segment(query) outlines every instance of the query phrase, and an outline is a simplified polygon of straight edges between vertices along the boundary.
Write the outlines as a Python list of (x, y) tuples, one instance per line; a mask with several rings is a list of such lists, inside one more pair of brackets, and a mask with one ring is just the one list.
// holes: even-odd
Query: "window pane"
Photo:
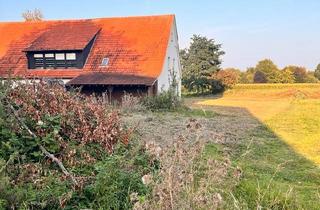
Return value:
[(65, 60), (65, 54), (63, 53), (56, 53), (55, 56), (56, 60)]
[(54, 56), (54, 54), (52, 53), (48, 53), (50, 54), (45, 54), (45, 57), (48, 58), (53, 58)]
[(43, 58), (43, 54), (34, 54), (34, 58)]
[(103, 58), (101, 64), (101, 66), (107, 66), (109, 62), (109, 58)]
[(66, 60), (76, 60), (76, 53), (66, 53)]

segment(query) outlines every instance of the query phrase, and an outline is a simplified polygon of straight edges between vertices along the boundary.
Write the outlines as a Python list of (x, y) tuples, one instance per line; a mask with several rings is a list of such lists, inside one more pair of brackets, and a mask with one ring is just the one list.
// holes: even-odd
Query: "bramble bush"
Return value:
[[(2, 82), (0, 86), (0, 186), (0, 209), (77, 209), (81, 208), (108, 209), (125, 209), (133, 207), (130, 198), (130, 194), (135, 193), (140, 197), (146, 196), (150, 189), (142, 183), (142, 177), (154, 170), (154, 161), (148, 155), (143, 147), (135, 141), (130, 141), (133, 137), (133, 130), (120, 123), (119, 113), (95, 97), (85, 97), (76, 92), (67, 92), (60, 86), (41, 83), (19, 84), (12, 85), (8, 82)], [(61, 164), (67, 172), (63, 171)]]

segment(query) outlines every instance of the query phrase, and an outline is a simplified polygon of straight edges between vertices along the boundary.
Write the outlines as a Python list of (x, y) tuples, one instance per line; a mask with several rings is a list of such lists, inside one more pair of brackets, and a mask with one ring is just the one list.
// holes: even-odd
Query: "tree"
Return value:
[(318, 78), (315, 77), (315, 72), (307, 72), (307, 76), (305, 80), (306, 83), (318, 83), (319, 82)]
[(240, 69), (234, 68), (226, 68), (222, 70), (224, 71), (234, 75), (235, 77), (235, 82), (238, 83), (240, 79), (241, 71)]
[(295, 79), (293, 73), (290, 71), (285, 69), (281, 71), (281, 83), (294, 83), (295, 81)]
[(267, 78), (264, 72), (258, 70), (258, 71), (255, 72), (254, 77), (253, 79), (254, 83), (267, 83)]
[(182, 73), (182, 84), (190, 91), (196, 91), (199, 93), (203, 93), (205, 90), (212, 89), (212, 75), (220, 70), (221, 60), (221, 56), (225, 54), (221, 49), (221, 44), (216, 44), (213, 39), (209, 39), (203, 36), (197, 35), (193, 35), (189, 49), (185, 49), (180, 52), (181, 62), (183, 70)]
[(281, 81), (280, 73), (278, 67), (269, 59), (264, 59), (266, 60), (259, 61), (255, 68), (256, 71), (260, 71), (260, 72), (264, 73), (264, 74), (266, 78), (266, 82), (269, 83), (280, 83)]
[(307, 79), (307, 72), (306, 68), (297, 66), (288, 66), (284, 68), (284, 71), (291, 71), (294, 77), (295, 82), (298, 83), (305, 83)]
[(254, 67), (251, 67), (247, 68), (246, 72), (241, 72), (240, 76), (239, 83), (246, 84), (253, 83), (253, 80), (255, 72), (255, 68)]
[(320, 79), (320, 64), (318, 64), (315, 70), (314, 75), (319, 81)]
[(223, 91), (223, 90), (231, 88), (237, 83), (239, 79), (239, 75), (240, 71), (238, 73), (238, 70), (230, 68), (229, 69), (221, 70), (212, 75), (212, 79), (214, 88), (212, 89), (215, 90), (217, 92)]
[(33, 11), (29, 10), (26, 11), (22, 13), (22, 16), (26, 22), (34, 22), (41, 21), (43, 20), (43, 16), (42, 12), (38, 9), (34, 9)]

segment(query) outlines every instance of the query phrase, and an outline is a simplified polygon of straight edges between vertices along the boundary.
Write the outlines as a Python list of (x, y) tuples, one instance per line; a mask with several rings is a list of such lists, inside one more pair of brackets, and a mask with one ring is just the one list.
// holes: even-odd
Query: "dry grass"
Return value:
[(320, 84), (287, 84), (283, 85), (279, 84), (273, 84), (271, 85), (241, 85), (237, 86), (232, 90), (225, 93), (222, 98), (210, 99), (205, 99), (199, 102), (198, 105), (210, 106), (237, 107), (245, 108), (254, 116), (269, 127), (272, 131), (280, 137), (298, 153), (317, 164), (320, 164), (320, 105)]
[[(153, 191), (150, 197), (145, 201), (135, 203), (134, 209), (217, 209), (225, 205), (223, 194), (228, 187), (224, 184), (227, 178), (231, 178), (234, 182), (228, 182), (230, 187), (236, 184), (242, 172), (236, 167), (232, 167), (231, 162), (227, 155), (216, 155), (217, 149), (212, 143), (209, 147), (202, 139), (203, 126), (195, 119), (189, 119), (186, 125), (184, 136), (178, 136), (172, 144), (160, 146), (153, 142), (148, 142), (146, 147), (149, 152), (154, 156), (158, 157), (160, 164), (160, 171), (155, 174), (146, 175), (144, 182), (152, 186)], [(191, 137), (194, 141), (188, 141)]]

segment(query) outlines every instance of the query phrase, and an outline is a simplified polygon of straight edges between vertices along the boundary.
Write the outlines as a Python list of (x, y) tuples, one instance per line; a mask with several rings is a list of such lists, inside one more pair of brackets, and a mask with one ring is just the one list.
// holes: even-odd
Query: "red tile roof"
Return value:
[(65, 25), (64, 23), (51, 26), (34, 41), (32, 42), (30, 46), (25, 49), (25, 51), (36, 51), (59, 50), (83, 50), (86, 46), (94, 37), (100, 29), (98, 26), (91, 24), (91, 21), (84, 21), (82, 22), (71, 22)]
[(149, 86), (153, 85), (153, 84), (156, 79), (156, 78), (145, 77), (141, 76), (131, 75), (126, 75), (113, 73), (97, 72), (92, 72), (94, 73), (89, 73), (80, 75), (74, 78), (67, 83), (67, 85), (106, 85), (104, 84), (113, 85), (144, 85)]
[[(174, 15), (165, 15), (161, 16), (128, 17), (118, 18), (107, 18), (83, 20), (50, 21), (34, 22), (22, 22), (0, 23), (0, 77), (6, 77), (9, 73), (13, 76), (30, 77), (36, 78), (43, 77), (68, 78), (73, 78), (79, 75), (94, 72), (105, 72), (139, 76), (153, 78), (157, 78), (160, 74), (162, 69), (169, 40), (171, 28), (174, 21)], [(61, 49), (74, 48), (82, 48), (85, 42), (98, 31), (97, 35), (93, 45), (83, 69), (27, 69), (27, 59), (24, 50), (45, 49), (52, 49), (56, 47)], [(108, 67), (101, 67), (101, 62), (104, 57), (110, 58)], [(63, 29), (61, 35), (59, 35), (59, 29)], [(73, 32), (74, 36), (70, 36), (70, 32)], [(55, 39), (57, 43), (53, 43)]]

